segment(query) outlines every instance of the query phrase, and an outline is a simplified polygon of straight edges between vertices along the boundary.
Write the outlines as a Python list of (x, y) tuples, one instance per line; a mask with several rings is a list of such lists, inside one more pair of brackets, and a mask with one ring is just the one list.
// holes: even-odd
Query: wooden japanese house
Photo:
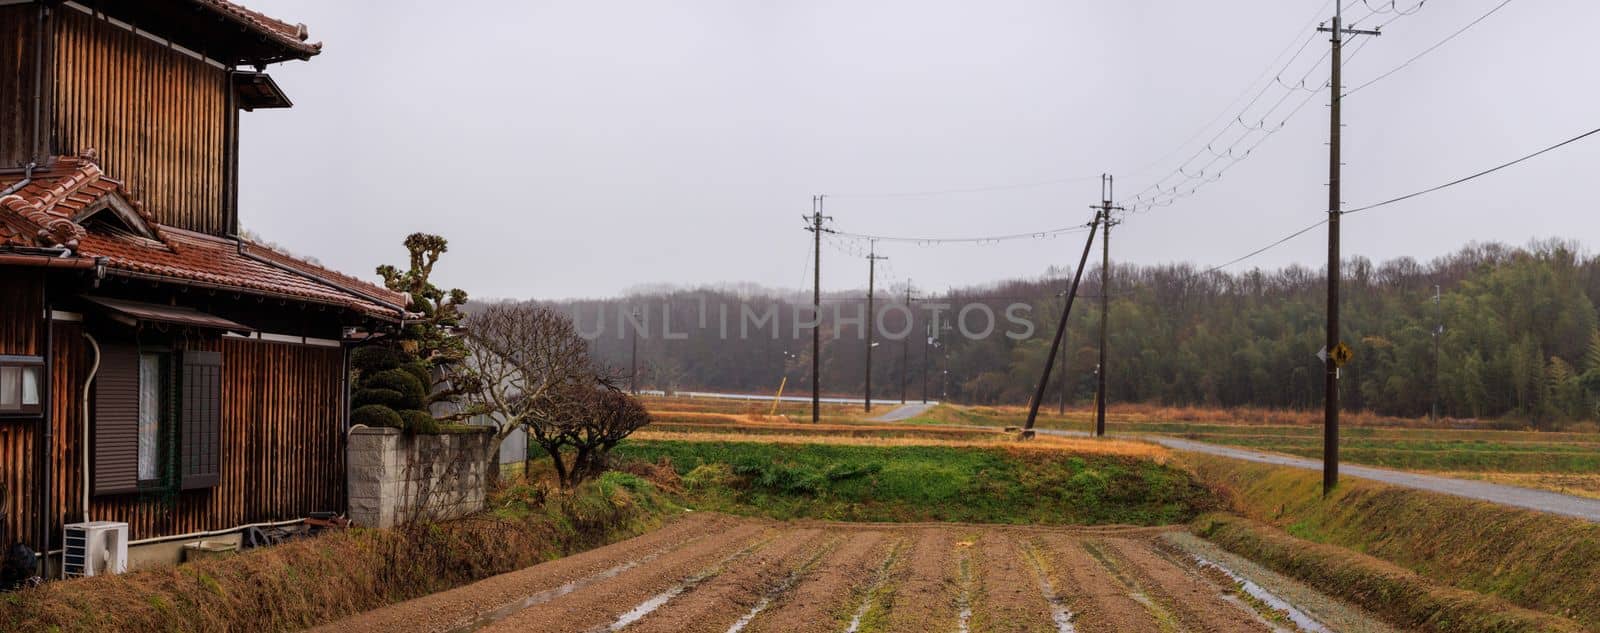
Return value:
[(247, 526), (295, 521), (317, 511), (343, 511), (347, 334), (404, 319), (405, 296), (239, 238), (237, 176), (240, 111), (290, 106), (289, 100), (263, 70), (272, 63), (315, 56), (321, 45), (306, 42), (306, 30), (223, 0), (0, 1), (0, 528), (3, 547), (19, 541), (41, 552), (61, 550), (63, 525), (87, 520), (127, 522), (134, 545), (222, 535)]

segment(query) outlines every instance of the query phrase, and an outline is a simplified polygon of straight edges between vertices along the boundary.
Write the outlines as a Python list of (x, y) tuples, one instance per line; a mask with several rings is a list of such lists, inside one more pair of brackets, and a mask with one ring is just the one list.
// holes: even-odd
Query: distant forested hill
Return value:
[[(1346, 407), (1404, 416), (1425, 415), (1431, 407), (1435, 365), (1434, 328), (1444, 325), (1438, 348), (1438, 384), (1443, 415), (1479, 418), (1512, 416), (1541, 425), (1594, 417), (1600, 402), (1600, 340), (1595, 307), (1600, 300), (1600, 258), (1587, 256), (1573, 243), (1553, 241), (1518, 249), (1496, 244), (1473, 245), (1426, 264), (1405, 258), (1378, 264), (1362, 259), (1346, 261), (1343, 310), (1344, 338), (1356, 351), (1341, 383)], [(1189, 265), (1112, 265), (1108, 390), (1112, 400), (1184, 405), (1314, 408), (1321, 405), (1320, 363), (1313, 357), (1323, 344), (1325, 288), (1322, 271), (1299, 267), (1208, 274)], [(789, 393), (809, 392), (811, 340), (805, 325), (810, 295), (750, 288), (649, 290), (618, 299), (560, 302), (594, 338), (596, 356), (624, 371), (629, 368), (632, 311), (639, 308), (641, 387), (771, 393), (787, 375)], [(1039, 279), (1009, 281), (919, 297), (908, 323), (903, 286), (879, 290), (880, 332), (913, 332), (904, 342), (880, 338), (872, 358), (874, 397), (881, 399), (920, 398), (925, 378), (930, 397), (969, 403), (1025, 403), (1031, 395), (1070, 276), (1059, 270)], [(865, 344), (852, 318), (864, 310), (864, 291), (824, 298), (821, 382), (826, 393), (859, 395), (864, 385)], [(1087, 270), (1065, 342), (1065, 382), (1052, 386), (1050, 401), (1064, 388), (1073, 401), (1092, 399), (1100, 309), (1099, 269)], [(994, 317), (994, 333), (973, 341), (956, 329), (941, 328), (934, 346), (925, 343), (936, 304), (948, 305), (938, 317), (948, 324), (961, 306), (983, 304)], [(969, 333), (985, 329), (984, 308), (971, 307), (965, 320)], [(1031, 324), (1031, 336), (1020, 340), (1005, 333), (1020, 334)], [(845, 329), (835, 337), (836, 309)]]

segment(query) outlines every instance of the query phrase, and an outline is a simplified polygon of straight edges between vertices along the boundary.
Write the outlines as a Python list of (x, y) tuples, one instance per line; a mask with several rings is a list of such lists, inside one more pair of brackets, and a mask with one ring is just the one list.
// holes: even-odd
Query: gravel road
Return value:
[(911, 403), (902, 405), (873, 420), (876, 421), (887, 422), (902, 421), (918, 416), (938, 405), (935, 403)]

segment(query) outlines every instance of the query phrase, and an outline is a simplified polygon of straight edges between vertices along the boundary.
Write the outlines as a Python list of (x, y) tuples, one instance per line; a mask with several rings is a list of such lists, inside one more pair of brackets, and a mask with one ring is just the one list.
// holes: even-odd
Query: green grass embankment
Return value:
[[(1346, 477), (1330, 497), (1321, 496), (1321, 473), (1201, 455), (1185, 455), (1184, 460), (1239, 514), (1283, 530), (1293, 537), (1354, 550), (1388, 562), (1442, 584), (1500, 598), (1518, 606), (1570, 618), (1600, 632), (1600, 524), (1441, 494)], [(1299, 564), (1266, 552), (1246, 540), (1218, 540), (1237, 552), (1298, 576)]]
[(621, 445), (616, 453), (636, 463), (669, 463), (681, 483), (682, 502), (696, 509), (772, 517), (885, 522), (936, 521), (1024, 524), (1124, 524), (1153, 525), (1183, 522), (1217, 505), (1207, 490), (1183, 469), (1135, 457), (1020, 448), (966, 448), (923, 446), (863, 446), (729, 442), (634, 441)]

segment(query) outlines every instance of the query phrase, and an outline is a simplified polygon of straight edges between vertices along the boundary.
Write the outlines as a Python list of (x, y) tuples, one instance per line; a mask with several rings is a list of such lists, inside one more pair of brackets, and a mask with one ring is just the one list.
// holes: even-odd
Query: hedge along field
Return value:
[[(1294, 537), (1351, 549), (1403, 567), (1442, 584), (1499, 597), (1520, 606), (1573, 619), (1594, 630), (1600, 630), (1600, 524), (1430, 492), (1403, 488), (1347, 477), (1328, 499), (1321, 496), (1321, 473), (1189, 453), (1182, 458), (1240, 514), (1286, 531)], [(1262, 553), (1246, 549), (1239, 554), (1258, 559)]]
[(632, 463), (669, 465), (681, 481), (681, 501), (692, 508), (783, 519), (806, 518), (852, 521), (952, 521), (981, 523), (1094, 524), (1160, 525), (1184, 522), (1217, 505), (1213, 497), (1185, 469), (1133, 456), (1005, 447), (883, 446), (634, 440), (617, 447), (616, 453)]

